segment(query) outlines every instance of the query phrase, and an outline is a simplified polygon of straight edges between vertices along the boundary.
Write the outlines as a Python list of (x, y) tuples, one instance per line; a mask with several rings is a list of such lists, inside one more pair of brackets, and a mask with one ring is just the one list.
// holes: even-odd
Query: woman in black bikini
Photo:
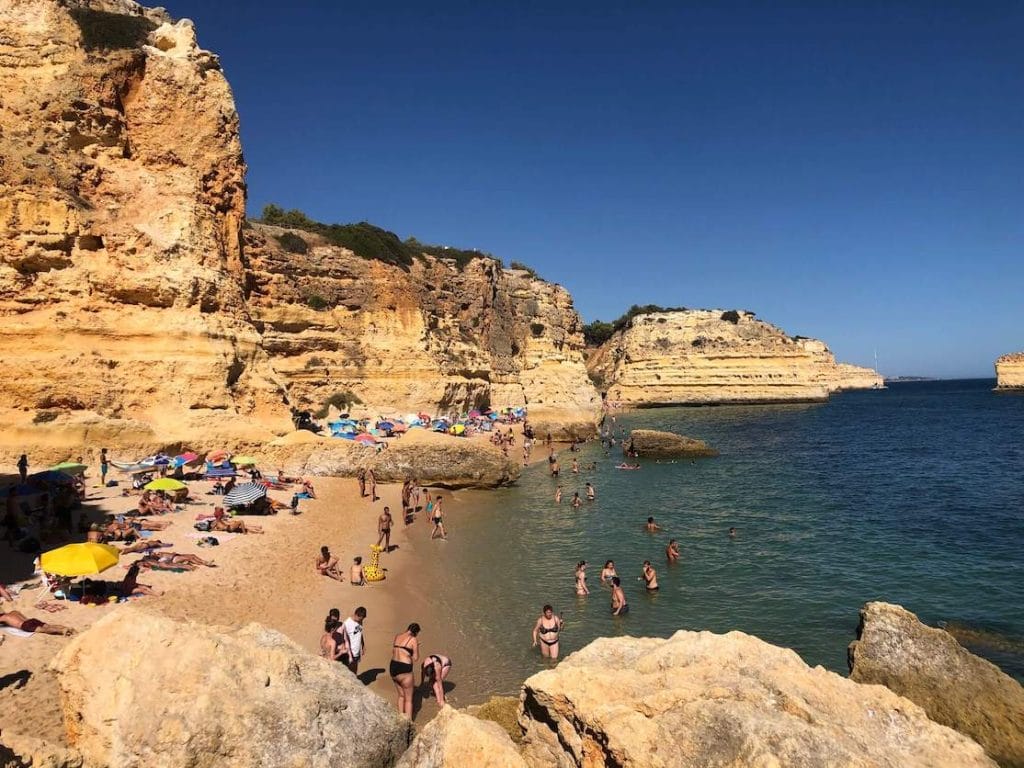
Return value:
[(439, 654), (431, 654), (423, 661), (421, 672), (421, 685), (432, 689), (439, 707), (443, 707), (445, 703), (445, 697), (443, 685), (452, 667), (452, 663), (449, 657)]
[(390, 675), (396, 687), (398, 698), (398, 709), (400, 713), (406, 716), (411, 720), (413, 715), (414, 665), (419, 659), (419, 646), (417, 637), (420, 631), (420, 626), (416, 623), (410, 623), (406, 631), (395, 636), (393, 643), (392, 659), (390, 663)]
[(533, 630), (533, 648), (540, 644), (542, 656), (548, 658), (557, 659), (559, 652), (559, 636), (563, 626), (562, 618), (553, 613), (552, 605), (544, 605), (542, 614), (538, 619)]

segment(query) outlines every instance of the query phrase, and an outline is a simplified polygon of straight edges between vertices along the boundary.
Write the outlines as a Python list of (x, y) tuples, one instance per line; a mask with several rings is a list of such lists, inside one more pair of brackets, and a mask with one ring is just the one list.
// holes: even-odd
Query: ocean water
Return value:
[[(888, 390), (842, 393), (825, 404), (656, 409), (618, 414), (616, 429), (648, 428), (670, 430), (704, 439), (722, 452), (719, 458), (663, 464), (643, 459), (641, 471), (618, 471), (619, 448), (608, 457), (596, 442), (577, 454), (582, 464), (597, 462), (597, 470), (571, 475), (569, 452), (562, 454), (564, 500), (556, 506), (546, 462), (527, 469), (517, 486), (484, 494), (457, 494), (448, 506), (449, 542), (415, 542), (430, 553), (423, 572), (443, 619), (441, 628), (426, 628), (426, 650), (456, 648), (452, 698), (463, 705), (497, 692), (515, 693), (524, 678), (545, 666), (529, 637), (543, 603), (552, 603), (565, 620), (563, 656), (601, 635), (667, 636), (679, 629), (747, 632), (797, 651), (807, 662), (847, 674), (846, 647), (855, 638), (859, 606), (872, 599), (900, 603), (929, 623), (947, 622), (963, 631), (966, 644), (1020, 679), (1024, 678), (1024, 396), (992, 393), (993, 380), (893, 384)], [(610, 616), (608, 591), (597, 583), (604, 560), (614, 559), (632, 610), (625, 618)], [(637, 579), (643, 559), (650, 559), (658, 571), (661, 592), (646, 595)], [(567, 502), (587, 479), (594, 483), (599, 498), (575, 512)], [(574, 565), (587, 560), (591, 595), (581, 598), (574, 594)], [(682, 561), (669, 567), (663, 551), (670, 536), (681, 543)], [(652, 535), (642, 529), (648, 515), (665, 529)], [(735, 540), (726, 535), (731, 525), (739, 530)]]

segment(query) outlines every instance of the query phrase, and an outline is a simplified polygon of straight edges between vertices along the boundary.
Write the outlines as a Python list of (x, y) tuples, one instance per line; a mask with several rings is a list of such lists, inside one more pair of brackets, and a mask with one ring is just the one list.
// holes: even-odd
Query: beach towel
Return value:
[(0, 628), (0, 632), (17, 637), (31, 637), (34, 633), (24, 631), (10, 626), (2, 625)]

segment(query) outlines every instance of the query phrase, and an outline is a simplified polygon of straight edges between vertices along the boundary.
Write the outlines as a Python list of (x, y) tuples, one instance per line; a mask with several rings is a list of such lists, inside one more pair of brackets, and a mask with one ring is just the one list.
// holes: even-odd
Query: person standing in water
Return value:
[(575, 573), (576, 583), (576, 594), (579, 596), (584, 596), (589, 595), (589, 590), (586, 584), (586, 561), (581, 561), (577, 564)]
[(680, 557), (680, 553), (679, 546), (675, 539), (670, 539), (670, 540), (666, 548), (666, 556), (669, 562), (672, 563), (676, 562)]
[(558, 659), (559, 649), (559, 636), (564, 624), (561, 618), (553, 613), (552, 605), (545, 605), (534, 627), (532, 635), (533, 639), (532, 647), (537, 647), (540, 643), (542, 657), (554, 659)]
[(560, 485), (556, 488), (555, 497), (555, 503), (560, 504), (562, 497), (562, 486)]
[(407, 630), (395, 636), (393, 642), (392, 658), (390, 663), (389, 672), (396, 688), (398, 711), (411, 720), (413, 715), (414, 671), (414, 665), (419, 659), (419, 646), (418, 635), (421, 631), (419, 625), (414, 622), (408, 625)]
[(579, 491), (575, 491), (573, 497), (571, 504), (574, 509), (578, 509), (582, 504), (582, 500), (579, 495)]
[(645, 560), (643, 563), (641, 579), (644, 581), (647, 592), (654, 592), (659, 590), (656, 571), (652, 566), (649, 560)]
[(439, 538), (443, 539), (447, 539), (446, 531), (444, 527), (442, 511), (442, 497), (438, 496), (434, 504), (432, 521), (434, 525), (431, 535), (431, 539)]
[(736, 538), (737, 534), (737, 529), (734, 527), (730, 527), (728, 534), (730, 538)]
[(621, 582), (618, 576), (614, 576), (611, 580), (612, 587), (611, 600), (611, 611), (613, 616), (621, 616), (627, 614), (629, 609), (624, 592), (621, 587)]
[(588, 501), (592, 501), (596, 499), (596, 492), (592, 485), (592, 483), (588, 481), (586, 484), (586, 497)]
[(654, 517), (648, 517), (645, 526), (645, 530), (648, 532), (656, 532), (661, 530), (660, 526), (656, 524)]
[(445, 696), (443, 683), (447, 678), (452, 666), (451, 658), (441, 654), (431, 654), (423, 661), (421, 671), (421, 685), (425, 688), (432, 689), (439, 708), (445, 706)]
[(574, 457), (572, 460), (571, 469), (572, 474), (579, 474), (579, 467), (577, 459)]
[(613, 577), (618, 576), (615, 568), (614, 561), (608, 560), (601, 572), (600, 577), (601, 584), (610, 584)]

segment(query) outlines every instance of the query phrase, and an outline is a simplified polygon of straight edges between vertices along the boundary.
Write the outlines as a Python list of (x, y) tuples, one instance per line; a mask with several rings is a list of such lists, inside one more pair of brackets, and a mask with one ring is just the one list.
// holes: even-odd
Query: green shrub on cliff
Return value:
[(361, 399), (349, 390), (343, 390), (333, 394), (327, 399), (319, 410), (314, 414), (316, 418), (324, 418), (328, 416), (330, 407), (333, 406), (343, 413), (349, 411), (352, 405), (357, 405), (362, 403)]
[(313, 220), (300, 210), (294, 209), (286, 211), (278, 205), (268, 203), (263, 210), (261, 220), (264, 224), (307, 231), (320, 235), (330, 243), (347, 249), (364, 259), (381, 261), (401, 268), (407, 271), (415, 259), (420, 258), (425, 254), (454, 261), (458, 269), (462, 270), (475, 258), (497, 259), (484, 252), (471, 249), (461, 249), (423, 243), (411, 237), (403, 241), (394, 233), (366, 222), (350, 224), (326, 224)]
[(298, 254), (306, 254), (309, 248), (308, 243), (301, 237), (291, 232), (286, 232), (275, 237), (281, 246), (287, 251)]
[(615, 333), (632, 326), (633, 319), (640, 315), (667, 312), (685, 311), (687, 307), (664, 307), (653, 304), (631, 306), (628, 311), (611, 323), (597, 320), (583, 326), (583, 331), (587, 346), (598, 346), (606, 341)]

